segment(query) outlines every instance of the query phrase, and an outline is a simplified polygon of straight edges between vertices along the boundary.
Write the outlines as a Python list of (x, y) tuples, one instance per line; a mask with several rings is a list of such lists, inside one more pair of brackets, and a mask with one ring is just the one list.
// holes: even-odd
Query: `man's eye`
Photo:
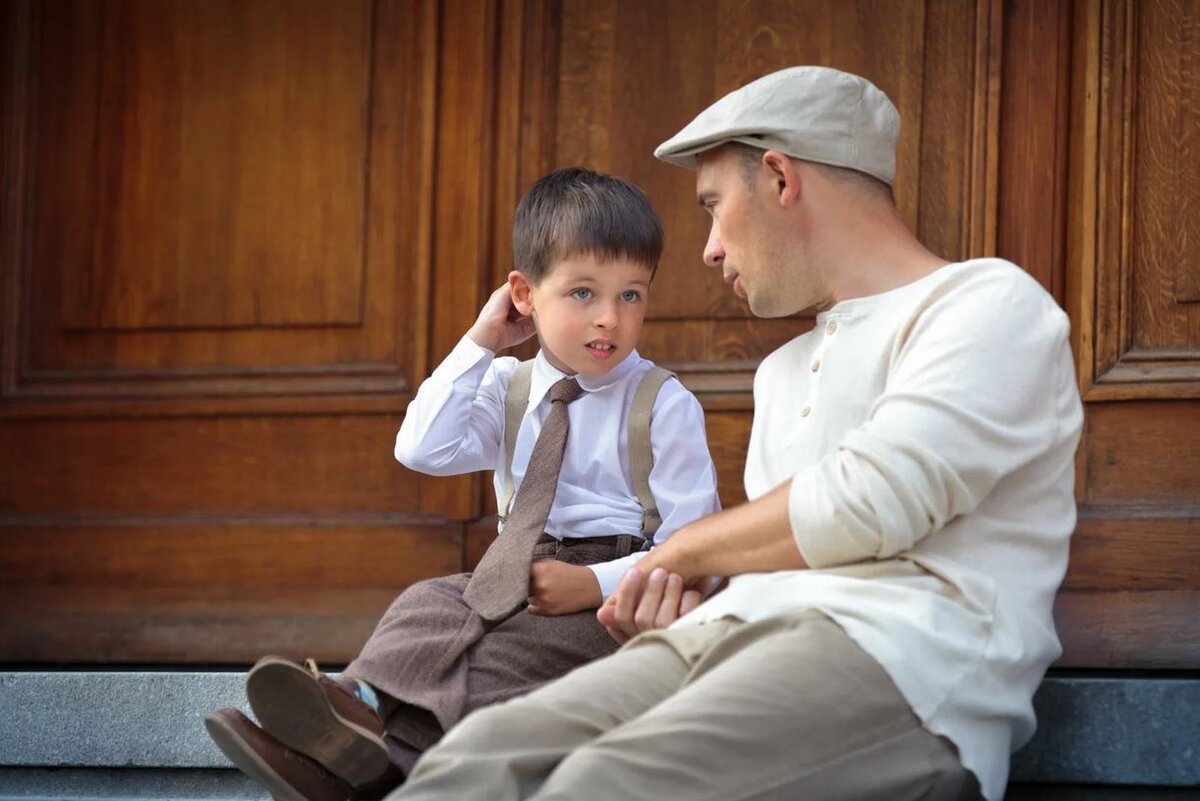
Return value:
[(591, 290), (584, 288), (573, 290), (572, 296), (580, 300), (588, 300), (591, 296)]

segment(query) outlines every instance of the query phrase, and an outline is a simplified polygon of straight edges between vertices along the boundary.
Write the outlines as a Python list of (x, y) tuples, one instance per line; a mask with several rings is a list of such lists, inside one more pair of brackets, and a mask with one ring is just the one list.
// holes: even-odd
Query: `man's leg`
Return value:
[[(472, 713), (420, 759), (405, 785), (388, 797), (393, 801), (421, 799), (487, 799), (493, 801), (524, 799), (535, 793), (558, 764), (572, 750), (641, 715), (677, 691), (689, 667), (676, 650), (662, 642), (652, 641), (617, 653), (584, 666), (529, 695)], [(607, 797), (602, 795), (588, 795), (592, 799)]]
[(696, 662), (680, 690), (642, 714), (590, 740), (563, 759), (533, 797), (541, 801), (608, 798), (686, 798), (692, 801), (752, 799), (890, 799), (976, 799), (978, 792), (972, 776), (960, 766), (952, 745), (924, 729), (882, 668), (845, 635), (841, 628), (823, 615), (812, 613), (736, 626)]

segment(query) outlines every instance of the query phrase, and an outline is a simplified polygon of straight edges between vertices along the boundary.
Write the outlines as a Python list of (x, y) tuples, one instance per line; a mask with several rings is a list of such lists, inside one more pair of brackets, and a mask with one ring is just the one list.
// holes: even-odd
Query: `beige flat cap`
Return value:
[(656, 149), (654, 155), (663, 161), (689, 169), (697, 169), (697, 154), (728, 142), (739, 142), (759, 148), (776, 150), (800, 159), (856, 170), (875, 177), (890, 185), (894, 182), (896, 144), (900, 123), (898, 112), (886, 95), (870, 82), (858, 76), (830, 68), (815, 66), (796, 66), (772, 73), (733, 91), (700, 113), (693, 121)]

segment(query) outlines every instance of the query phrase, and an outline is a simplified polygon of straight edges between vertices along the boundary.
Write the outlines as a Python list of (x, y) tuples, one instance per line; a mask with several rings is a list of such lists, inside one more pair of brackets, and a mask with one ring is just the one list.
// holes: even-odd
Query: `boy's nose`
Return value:
[(607, 329), (612, 329), (617, 326), (618, 316), (616, 305), (612, 303), (603, 303), (599, 308), (594, 323), (597, 327)]

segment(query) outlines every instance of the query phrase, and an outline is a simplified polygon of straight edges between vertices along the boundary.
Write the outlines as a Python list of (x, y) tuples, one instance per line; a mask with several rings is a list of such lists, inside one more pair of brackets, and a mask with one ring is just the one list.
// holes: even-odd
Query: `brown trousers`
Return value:
[[(452, 726), (471, 711), (530, 692), (578, 666), (616, 650), (617, 644), (596, 621), (594, 610), (559, 616), (533, 616), (523, 608), (501, 621), (485, 622), (462, 598), (471, 574), (465, 573), (423, 581), (409, 587), (391, 605), (358, 656), (346, 669), (343, 676), (364, 681), (402, 704), (384, 723), (389, 731), (392, 759), (405, 771)], [(641, 545), (640, 538), (621, 536), (558, 541), (545, 535), (534, 548), (534, 560), (553, 559), (581, 566), (623, 557)]]

